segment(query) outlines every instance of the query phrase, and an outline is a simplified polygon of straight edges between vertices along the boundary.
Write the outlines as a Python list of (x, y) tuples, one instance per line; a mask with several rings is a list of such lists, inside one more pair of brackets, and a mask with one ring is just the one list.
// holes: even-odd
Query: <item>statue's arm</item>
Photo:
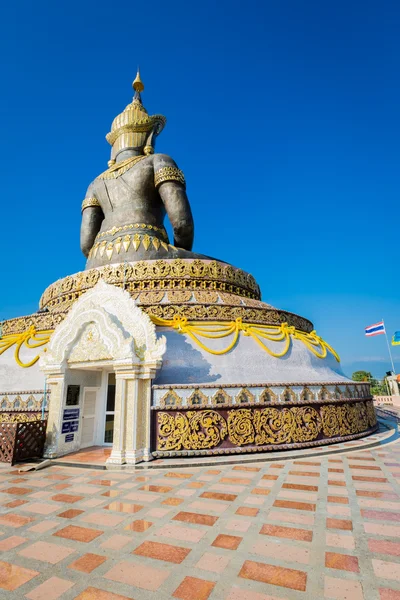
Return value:
[(163, 202), (174, 233), (174, 246), (190, 251), (192, 249), (194, 236), (194, 224), (191, 209), (185, 189), (185, 181), (183, 173), (177, 167), (176, 163), (169, 157), (165, 155), (156, 155), (154, 167), (155, 175), (155, 184)]
[(92, 189), (89, 187), (86, 197), (82, 204), (82, 213), (80, 237), (80, 245), (83, 253), (87, 258), (94, 243), (96, 236), (100, 230), (104, 215), (101, 206)]

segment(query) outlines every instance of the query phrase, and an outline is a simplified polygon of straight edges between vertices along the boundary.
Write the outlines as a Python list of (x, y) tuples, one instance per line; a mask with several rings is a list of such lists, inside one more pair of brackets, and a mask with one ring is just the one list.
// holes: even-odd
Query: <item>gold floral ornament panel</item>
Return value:
[(5, 335), (0, 338), (0, 355), (10, 348), (15, 346), (14, 355), (15, 360), (20, 367), (27, 368), (31, 367), (38, 361), (40, 356), (38, 355), (29, 362), (23, 362), (20, 357), (21, 348), (34, 349), (43, 346), (49, 342), (53, 330), (46, 330), (38, 332), (32, 324), (25, 332), (18, 334)]
[(266, 407), (261, 409), (245, 408), (230, 410), (205, 410), (174, 412), (157, 412), (157, 451), (170, 451), (214, 449), (222, 445), (225, 448), (253, 446), (305, 445), (319, 440), (336, 438), (340, 439), (372, 430), (376, 425), (376, 416), (372, 401), (367, 401), (340, 405), (330, 405), (318, 407), (302, 406), (278, 408), (274, 407)]

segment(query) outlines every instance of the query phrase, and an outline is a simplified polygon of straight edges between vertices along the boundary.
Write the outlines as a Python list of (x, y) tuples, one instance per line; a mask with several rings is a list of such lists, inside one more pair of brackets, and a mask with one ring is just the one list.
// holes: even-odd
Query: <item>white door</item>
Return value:
[(81, 448), (83, 448), (94, 445), (95, 439), (96, 408), (96, 401), (97, 395), (96, 391), (84, 388), (82, 422), (81, 443)]

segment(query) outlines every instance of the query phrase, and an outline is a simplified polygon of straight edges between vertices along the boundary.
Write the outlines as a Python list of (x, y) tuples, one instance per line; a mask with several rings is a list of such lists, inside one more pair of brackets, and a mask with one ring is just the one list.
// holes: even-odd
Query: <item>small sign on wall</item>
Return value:
[(65, 437), (65, 442), (72, 442), (74, 439), (74, 434), (67, 434)]
[(77, 408), (75, 409), (65, 409), (63, 415), (63, 421), (69, 421), (74, 420), (79, 418), (80, 410), (81, 409)]
[(73, 432), (77, 432), (79, 428), (79, 421), (66, 421), (62, 423), (62, 434)]

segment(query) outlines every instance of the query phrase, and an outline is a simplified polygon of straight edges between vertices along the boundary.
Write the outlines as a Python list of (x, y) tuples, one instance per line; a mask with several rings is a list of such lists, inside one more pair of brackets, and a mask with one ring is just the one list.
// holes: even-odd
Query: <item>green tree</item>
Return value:
[(371, 373), (363, 370), (353, 372), (352, 376), (352, 380), (358, 382), (370, 382), (373, 378)]
[(361, 370), (353, 373), (352, 378), (353, 381), (362, 382), (369, 382), (371, 385), (371, 395), (377, 395), (381, 396), (383, 395), (387, 395), (387, 388), (385, 384), (385, 379), (382, 382), (373, 377), (371, 373), (366, 371)]

